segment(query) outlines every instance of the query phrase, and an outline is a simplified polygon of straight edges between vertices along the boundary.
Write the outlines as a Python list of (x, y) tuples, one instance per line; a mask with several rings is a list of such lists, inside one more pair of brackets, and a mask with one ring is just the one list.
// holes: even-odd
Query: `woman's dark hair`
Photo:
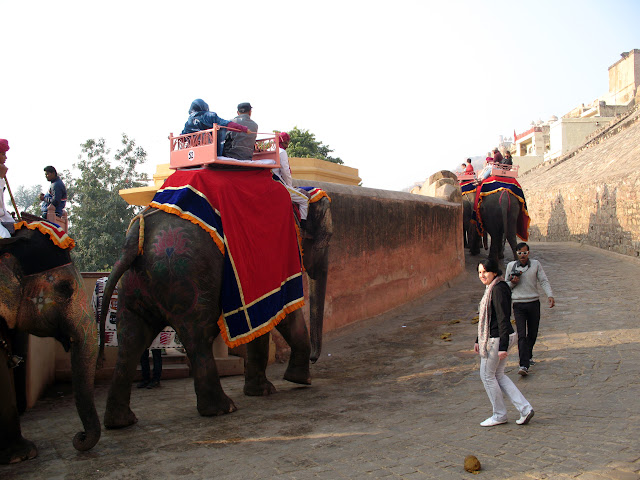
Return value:
[(478, 262), (477, 269), (481, 264), (485, 271), (494, 273), (498, 276), (502, 275), (502, 271), (499, 266), (498, 262), (491, 258), (487, 258), (482, 260)]

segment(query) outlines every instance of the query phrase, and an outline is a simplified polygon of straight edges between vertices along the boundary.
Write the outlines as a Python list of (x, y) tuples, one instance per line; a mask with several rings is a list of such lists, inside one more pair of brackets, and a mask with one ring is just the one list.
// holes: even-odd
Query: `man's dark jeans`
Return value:
[[(162, 368), (162, 364), (161, 349), (151, 349), (153, 357), (153, 380), (159, 382), (161, 377)], [(150, 382), (150, 376), (149, 349), (146, 349), (143, 353), (140, 360), (141, 367), (142, 373), (142, 378), (144, 382)]]
[(540, 300), (522, 303), (513, 303), (513, 308), (518, 338), (519, 365), (528, 369), (530, 366), (530, 359), (533, 358), (533, 348), (537, 338), (540, 320)]

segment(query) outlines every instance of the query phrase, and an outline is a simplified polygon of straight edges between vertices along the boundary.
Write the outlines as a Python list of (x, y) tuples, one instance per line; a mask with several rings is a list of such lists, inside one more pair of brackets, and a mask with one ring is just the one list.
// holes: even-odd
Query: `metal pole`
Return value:
[(22, 221), (22, 219), (20, 215), (19, 209), (18, 209), (15, 201), (11, 191), (7, 177), (5, 175), (5, 180), (6, 186), (10, 196), (13, 206), (15, 210), (18, 221)]

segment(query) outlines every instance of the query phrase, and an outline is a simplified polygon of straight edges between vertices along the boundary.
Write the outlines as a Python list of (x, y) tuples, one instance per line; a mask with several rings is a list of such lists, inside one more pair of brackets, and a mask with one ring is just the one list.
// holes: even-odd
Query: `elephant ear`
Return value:
[(21, 296), (21, 271), (18, 260), (11, 254), (5, 253), (0, 256), (0, 315), (6, 322), (9, 328), (13, 329), (17, 324), (18, 311), (20, 306)]

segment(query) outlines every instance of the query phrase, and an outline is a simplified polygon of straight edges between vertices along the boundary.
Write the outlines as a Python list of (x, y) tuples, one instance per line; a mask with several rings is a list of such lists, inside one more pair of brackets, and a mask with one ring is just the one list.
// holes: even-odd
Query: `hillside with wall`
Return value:
[(640, 256), (640, 109), (637, 105), (627, 114), (618, 118), (606, 128), (597, 132), (583, 145), (553, 161), (544, 163), (518, 178), (525, 192), (529, 213), (531, 218), (530, 239), (536, 241), (575, 241), (632, 256)]

